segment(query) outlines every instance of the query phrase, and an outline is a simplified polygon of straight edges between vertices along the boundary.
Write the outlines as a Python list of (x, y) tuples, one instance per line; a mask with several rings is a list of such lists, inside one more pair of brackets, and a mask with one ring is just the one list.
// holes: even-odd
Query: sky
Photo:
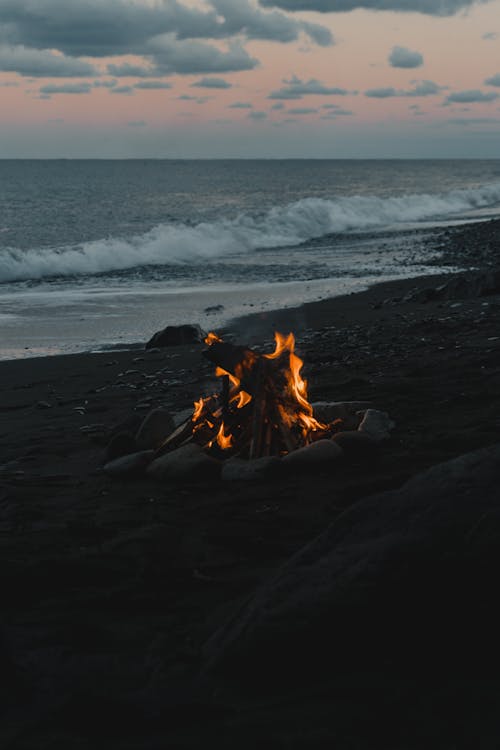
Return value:
[(0, 0), (0, 158), (500, 158), (500, 0)]

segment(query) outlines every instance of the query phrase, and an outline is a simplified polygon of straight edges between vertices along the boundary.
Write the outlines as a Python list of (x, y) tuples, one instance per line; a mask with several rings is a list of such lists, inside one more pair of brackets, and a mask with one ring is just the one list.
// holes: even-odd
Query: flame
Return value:
[(210, 346), (215, 343), (218, 342), (218, 343), (222, 343), (222, 339), (219, 337), (213, 332), (209, 332), (206, 338), (205, 339), (205, 344), (209, 345)]
[(219, 366), (217, 366), (216, 369), (215, 373), (216, 377), (227, 376), (234, 387), (238, 388), (240, 385), (240, 379), (239, 379)]
[(252, 400), (252, 396), (245, 391), (242, 390), (238, 393), (237, 400), (238, 398), (237, 409), (241, 409), (242, 408), (246, 405)]
[[(245, 443), (241, 443), (241, 436), (249, 435), (247, 419), (252, 419), (251, 413), (238, 415), (238, 410), (242, 409), (256, 397), (244, 389), (246, 383), (250, 389), (256, 380), (254, 368), (260, 360), (263, 388), (259, 398), (259, 408), (263, 408), (262, 427), (267, 437), (262, 438), (269, 452), (272, 442), (275, 450), (283, 452), (283, 443), (288, 451), (299, 445), (303, 445), (332, 429), (330, 425), (321, 424), (313, 415), (313, 409), (308, 400), (307, 381), (301, 375), (303, 361), (295, 352), (295, 338), (292, 332), (287, 335), (275, 332), (275, 351), (262, 356), (247, 348), (242, 348), (242, 359), (234, 366), (234, 374), (217, 365), (215, 376), (227, 378), (231, 389), (224, 388), (222, 395), (216, 395), (194, 402), (193, 430), (205, 443), (206, 448), (217, 446), (224, 451), (234, 448), (245, 450)], [(209, 345), (223, 341), (211, 331), (204, 341)], [(265, 360), (276, 360), (280, 358), (279, 364), (265, 366)], [(278, 430), (278, 439), (272, 437), (272, 430)]]
[(205, 402), (203, 398), (200, 398), (200, 400), (194, 402), (194, 409), (192, 417), (192, 421), (194, 422), (198, 420), (201, 416), (203, 412)]
[(233, 441), (231, 434), (227, 436), (225, 434), (225, 427), (224, 422), (222, 422), (216, 439), (217, 443), (222, 450), (228, 449), (232, 447)]

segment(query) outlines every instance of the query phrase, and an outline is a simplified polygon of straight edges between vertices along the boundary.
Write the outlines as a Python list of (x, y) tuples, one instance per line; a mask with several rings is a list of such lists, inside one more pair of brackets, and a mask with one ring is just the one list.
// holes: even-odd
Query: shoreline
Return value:
[[(258, 694), (248, 698), (248, 668), (243, 667), (233, 683), (222, 683), (207, 670), (207, 642), (238, 618), (243, 604), (272, 582), (283, 565), (319, 535), (361, 512), (372, 497), (372, 516), (389, 538), (394, 527), (378, 516), (379, 500), (431, 466), (498, 443), (500, 421), (500, 221), (474, 235), (460, 234), (462, 258), (480, 253), (480, 273), (424, 277), (377, 285), (364, 292), (312, 303), (302, 307), (238, 319), (228, 331), (241, 343), (270, 344), (276, 325), (294, 328), (311, 401), (362, 401), (388, 413), (396, 425), (390, 439), (368, 458), (350, 457), (340, 464), (257, 482), (224, 482), (197, 475), (181, 483), (110, 477), (101, 470), (113, 435), (133, 433), (151, 409), (161, 406), (176, 414), (216, 387), (213, 366), (201, 356), (204, 345), (0, 361), (0, 535), (3, 553), (1, 573), (3, 604), (0, 647), (6, 713), (0, 733), (7, 737), (6, 746), (34, 750), (60, 743), (66, 747), (101, 747), (103, 735), (112, 750), (138, 745), (151, 750), (168, 745), (195, 749), (223, 737), (227, 747), (279, 746), (292, 724), (308, 747), (330, 746), (332, 737), (344, 747), (371, 747), (373, 728), (359, 717), (387, 716), (389, 726), (434, 726), (437, 701), (444, 701), (455, 718), (457, 705), (472, 708), (476, 738), (490, 717), (491, 675), (478, 700), (478, 680), (461, 671), (465, 654), (474, 662), (478, 640), (484, 641), (488, 661), (497, 641), (497, 620), (488, 641), (488, 611), (478, 617), (473, 639), (461, 616), (470, 604), (465, 597), (451, 626), (461, 650), (452, 654), (458, 677), (430, 664), (419, 671), (407, 657), (422, 637), (420, 628), (399, 631), (404, 645), (389, 676), (385, 649), (381, 665), (337, 670), (338, 643), (335, 628), (325, 636), (330, 649), (318, 654), (312, 680), (293, 676), (289, 686), (268, 684), (265, 662), (258, 676)], [(440, 591), (463, 591), (471, 563), (470, 551), (476, 535), (480, 574), (490, 600), (496, 575), (497, 507), (485, 514), (481, 505), (468, 527), (461, 558), (445, 532), (428, 554), (426, 544), (401, 545), (403, 555), (418, 551), (417, 577), (404, 579), (406, 601), (423, 592), (421, 617), (430, 629), (429, 643), (435, 643), (436, 609), (425, 597), (425, 573), (445, 559), (449, 576)], [(357, 622), (351, 655), (371, 642), (376, 653), (380, 645), (372, 630), (373, 607), (369, 605)], [(369, 538), (359, 545), (359, 568), (370, 570), (366, 556), (381, 548)], [(391, 634), (398, 611), (377, 606), (384, 632)], [(396, 505), (397, 524), (413, 529), (407, 506)], [(286, 643), (290, 620), (274, 629), (280, 643)], [(340, 580), (348, 598), (351, 592), (348, 575)], [(454, 495), (446, 521), (453, 528)], [(294, 671), (297, 650), (292, 652), (288, 663)], [(380, 557), (389, 575), (391, 558)], [(427, 739), (421, 747), (444, 747)], [(472, 512), (482, 497), (472, 496)]]

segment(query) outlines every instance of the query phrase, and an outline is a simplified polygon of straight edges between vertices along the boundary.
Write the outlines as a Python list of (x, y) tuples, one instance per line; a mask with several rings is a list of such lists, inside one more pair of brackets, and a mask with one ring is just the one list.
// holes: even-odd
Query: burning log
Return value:
[(332, 424), (323, 424), (314, 418), (312, 407), (307, 399), (307, 384), (300, 375), (303, 363), (294, 352), (295, 340), (292, 333), (286, 337), (277, 333), (275, 351), (269, 354), (261, 354), (247, 347), (228, 344), (212, 333), (207, 336), (208, 349), (202, 354), (216, 366), (216, 375), (222, 378), (221, 392), (195, 402), (192, 417), (167, 438), (158, 451), (160, 455), (192, 441), (202, 447), (211, 455), (227, 457), (232, 456), (255, 459), (263, 456), (284, 455), (319, 439), (332, 436)]

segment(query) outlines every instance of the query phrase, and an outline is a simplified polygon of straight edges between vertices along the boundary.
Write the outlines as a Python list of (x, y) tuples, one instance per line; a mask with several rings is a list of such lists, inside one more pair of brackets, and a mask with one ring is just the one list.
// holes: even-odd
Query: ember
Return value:
[(209, 346), (203, 355), (215, 365), (215, 374), (222, 379), (220, 392), (195, 402), (192, 416), (162, 443), (158, 451), (158, 456), (189, 443), (198, 444), (213, 456), (224, 458), (237, 455), (244, 458), (254, 458), (273, 455), (280, 456), (323, 438), (330, 438), (336, 429), (336, 422), (324, 424), (315, 419), (312, 407), (307, 398), (307, 383), (301, 376), (303, 362), (295, 353), (295, 339), (292, 333), (287, 336), (275, 333), (276, 350), (269, 354), (261, 354), (249, 348), (226, 343), (214, 333), (209, 333), (204, 342)]

